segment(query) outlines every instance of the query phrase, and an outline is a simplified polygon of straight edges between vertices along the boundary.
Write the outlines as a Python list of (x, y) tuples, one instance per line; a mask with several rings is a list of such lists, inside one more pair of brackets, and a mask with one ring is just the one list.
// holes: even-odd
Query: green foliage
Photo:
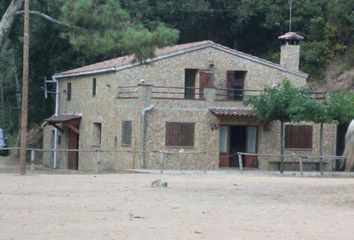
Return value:
[(133, 24), (128, 13), (121, 6), (119, 1), (115, 0), (98, 1), (92, 0), (82, 0), (78, 1), (70, 0), (65, 2), (61, 9), (62, 15), (61, 20), (71, 27), (61, 36), (68, 39), (73, 46), (84, 58), (88, 59), (94, 57), (101, 57), (106, 58), (119, 55), (126, 52), (134, 53), (139, 60), (142, 60), (153, 57), (155, 48), (173, 44), (178, 40), (178, 31), (170, 28), (161, 23), (154, 30), (150, 30), (140, 25)]
[(326, 107), (328, 116), (328, 118), (339, 124), (344, 123), (346, 123), (350, 121), (354, 118), (354, 96), (351, 92), (343, 90), (341, 90), (337, 91), (329, 92), (326, 96), (325, 102), (324, 103)]
[(290, 85), (289, 81), (285, 80), (278, 86), (271, 88), (266, 88), (260, 95), (247, 97), (244, 104), (251, 107), (259, 120), (267, 121), (278, 120), (284, 122), (296, 122), (305, 121), (317, 123), (329, 123), (333, 122), (340, 123), (344, 123), (348, 122), (354, 118), (354, 96), (351, 92), (343, 90), (338, 91), (328, 92), (323, 100), (315, 99), (310, 89), (306, 87), (297, 88)]
[(72, 27), (62, 34), (63, 37), (68, 39), (76, 51), (77, 51), (86, 58), (101, 56), (107, 53), (113, 53), (117, 54), (121, 53), (121, 47), (119, 43), (122, 36), (122, 32), (131, 25), (128, 13), (121, 8), (119, 1), (113, 0), (102, 1), (86, 0), (70, 0), (65, 2), (61, 9), (61, 20), (68, 25)]
[(302, 110), (303, 106), (301, 105), (297, 105), (301, 100), (305, 100), (308, 89), (304, 88), (298, 88), (291, 86), (289, 80), (285, 80), (275, 87), (267, 87), (260, 95), (247, 97), (244, 102), (244, 105), (252, 107), (253, 112), (256, 114), (258, 119), (267, 121), (278, 120), (284, 122), (290, 122), (294, 117), (298, 122), (299, 118), (295, 113)]
[(142, 61), (146, 59), (154, 57), (154, 52), (156, 48), (164, 46), (173, 44), (177, 41), (179, 32), (177, 30), (169, 28), (161, 24), (157, 27), (155, 31), (149, 31), (145, 28), (141, 26), (129, 28), (124, 32), (122, 40), (122, 45), (127, 51), (135, 53), (135, 57), (139, 60)]

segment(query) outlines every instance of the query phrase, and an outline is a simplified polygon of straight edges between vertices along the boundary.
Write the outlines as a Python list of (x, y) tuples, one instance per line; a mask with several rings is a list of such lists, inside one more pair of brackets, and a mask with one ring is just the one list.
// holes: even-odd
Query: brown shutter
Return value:
[(166, 122), (166, 126), (165, 145), (168, 146), (194, 146), (194, 141), (195, 123), (191, 123), (171, 122)]
[(71, 90), (72, 92), (71, 86), (71, 82), (68, 82), (67, 85), (67, 101), (71, 101)]
[(233, 90), (230, 90), (234, 88), (234, 86), (235, 72), (233, 71), (227, 71), (227, 75), (226, 88), (228, 89), (227, 91), (228, 99), (233, 99)]
[(308, 125), (287, 125), (285, 128), (285, 148), (291, 148), (308, 149), (312, 149), (313, 131), (313, 127)]
[(121, 139), (121, 144), (123, 145), (127, 145), (131, 146), (132, 126), (132, 122), (130, 121), (122, 121)]
[(212, 72), (204, 71), (200, 71), (199, 74), (200, 84), (200, 88), (199, 92), (200, 96), (203, 96), (204, 92), (204, 88), (214, 88), (213, 79), (213, 77)]

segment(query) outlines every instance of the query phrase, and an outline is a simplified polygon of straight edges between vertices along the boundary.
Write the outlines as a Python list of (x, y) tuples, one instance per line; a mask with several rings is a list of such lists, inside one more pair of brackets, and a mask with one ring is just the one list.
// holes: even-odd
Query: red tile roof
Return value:
[[(120, 66), (128, 64), (133, 63), (137, 60), (136, 59), (134, 55), (128, 55), (124, 56), (97, 63), (66, 71), (59, 74), (60, 75), (76, 73), (93, 71), (101, 69), (106, 69)], [(170, 46), (158, 49), (155, 52), (155, 56), (157, 57), (189, 48), (203, 45), (213, 42), (211, 41), (206, 40), (206, 41), (195, 42)]]
[[(270, 67), (307, 79), (308, 75), (302, 72), (289, 69), (279, 64), (268, 61), (245, 53), (235, 50), (213, 42), (208, 40), (204, 41), (182, 44), (163, 48), (155, 50), (155, 56), (157, 56), (152, 59), (147, 60), (150, 61), (154, 61), (168, 57), (207, 47), (211, 47), (220, 50), (238, 57)], [(54, 77), (58, 79), (61, 78), (79, 76), (102, 73), (107, 72), (119, 71), (131, 67), (138, 66), (139, 64), (134, 56), (135, 55), (128, 55), (109, 60), (85, 66), (67, 71), (55, 74)]]
[(297, 41), (305, 39), (303, 37), (294, 32), (289, 32), (285, 33), (285, 34), (278, 37), (278, 39), (283, 40), (293, 40)]
[(245, 108), (212, 108), (210, 109), (209, 109), (214, 115), (219, 116), (228, 116), (245, 117), (255, 117), (256, 115), (252, 113), (251, 109)]
[(44, 120), (47, 121), (49, 123), (53, 124), (66, 122), (77, 119), (81, 119), (82, 117), (78, 115), (57, 115), (59, 116), (54, 116)]

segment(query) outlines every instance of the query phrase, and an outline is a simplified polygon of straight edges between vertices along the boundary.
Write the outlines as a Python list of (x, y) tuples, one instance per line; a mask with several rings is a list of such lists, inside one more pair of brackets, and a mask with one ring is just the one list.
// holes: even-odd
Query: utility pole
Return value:
[(0, 80), (0, 86), (1, 88), (0, 93), (1, 109), (1, 127), (3, 127), (4, 129), (5, 125), (4, 110), (4, 95), (3, 84), (3, 80)]
[(26, 166), (26, 159), (27, 137), (28, 111), (28, 93), (29, 71), (29, 0), (24, 0), (24, 31), (23, 54), (23, 71), (22, 94), (22, 98), (21, 121), (21, 133), (20, 156), (20, 174), (23, 175), (25, 174)]
[(293, 31), (292, 30), (292, 25), (291, 27), (292, 23), (292, 0), (289, 0), (289, 32)]

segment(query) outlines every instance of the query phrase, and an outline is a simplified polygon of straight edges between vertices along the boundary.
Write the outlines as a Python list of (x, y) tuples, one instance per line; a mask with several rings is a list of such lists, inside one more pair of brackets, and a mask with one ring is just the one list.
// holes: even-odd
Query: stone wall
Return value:
[[(212, 47), (206, 48), (121, 70), (116, 72), (71, 78), (60, 79), (60, 114), (81, 114), (79, 149), (106, 150), (112, 153), (103, 153), (98, 161), (96, 153), (79, 153), (79, 170), (114, 170), (141, 167), (143, 157), (148, 168), (159, 168), (159, 150), (177, 153), (168, 156), (168, 162), (167, 167), (172, 168), (180, 167), (193, 169), (207, 166), (211, 169), (218, 168), (219, 156), (219, 131), (210, 129), (210, 123), (217, 123), (216, 117), (209, 112), (208, 108), (219, 107), (242, 107), (242, 101), (216, 101), (214, 89), (205, 90), (205, 99), (192, 100), (180, 99), (157, 99), (151, 98), (151, 86), (184, 87), (184, 79), (185, 69), (197, 69), (213, 71), (214, 86), (218, 88), (226, 88), (226, 72), (231, 70), (247, 71), (245, 82), (245, 89), (262, 90), (267, 86), (279, 83), (286, 78), (290, 80), (293, 85), (300, 87), (306, 85), (306, 79), (295, 74), (271, 67), (218, 50)], [(165, 121), (195, 122), (195, 145), (191, 148), (177, 148), (165, 146)], [(278, 145), (279, 127), (277, 123), (272, 123), (272, 128), (270, 132), (263, 132), (259, 129), (258, 149), (259, 153), (278, 153)], [(132, 122), (132, 146), (121, 146), (121, 125), (124, 120)], [(152, 104), (153, 110), (146, 113), (145, 146), (147, 152), (142, 156), (139, 152), (141, 148), (142, 123), (141, 114), (142, 110)], [(92, 138), (93, 122), (100, 122), (102, 126), (102, 144), (98, 146), (93, 145)], [(133, 98), (120, 98), (118, 93), (121, 86), (133, 86), (136, 92)], [(332, 132), (326, 131), (326, 153), (333, 149)], [(257, 122), (251, 122), (240, 119), (234, 119), (226, 124), (251, 124), (258, 125), (261, 130), (263, 126)], [(67, 87), (69, 81), (72, 86), (72, 96), (71, 101), (66, 101)], [(96, 96), (92, 96), (92, 78), (96, 78)], [(268, 166), (266, 161), (260, 161), (259, 167), (266, 170)], [(194, 155), (176, 154), (180, 152), (198, 152)], [(65, 156), (59, 166), (65, 168)], [(67, 137), (62, 137), (63, 147), (67, 142)], [(145, 83), (139, 86), (140, 79), (144, 79)], [(49, 141), (45, 141), (46, 147), (48, 147)], [(313, 154), (318, 150), (314, 147)], [(209, 67), (212, 62), (214, 67)], [(47, 130), (45, 135), (49, 135)]]

